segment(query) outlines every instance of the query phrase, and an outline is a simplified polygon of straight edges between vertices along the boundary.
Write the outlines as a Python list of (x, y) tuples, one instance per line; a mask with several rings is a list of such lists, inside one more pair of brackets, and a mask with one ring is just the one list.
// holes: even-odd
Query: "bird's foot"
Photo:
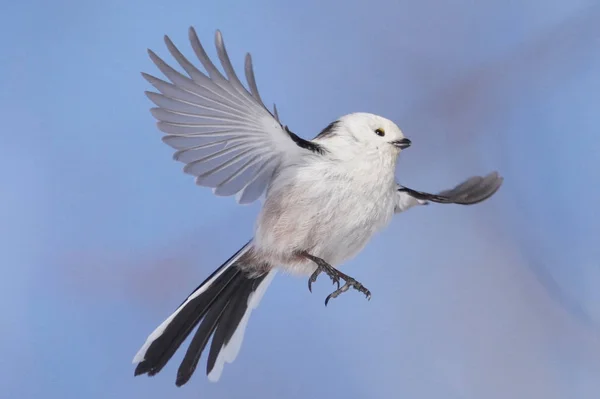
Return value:
[(333, 283), (333, 284), (337, 284), (338, 289), (340, 289), (340, 273), (334, 268), (326, 262), (319, 258), (314, 257), (313, 261), (318, 265), (315, 271), (308, 280), (308, 287), (310, 292), (312, 292), (312, 283), (316, 282), (318, 276), (323, 272), (329, 276)]
[(346, 283), (340, 288), (339, 288), (326, 297), (325, 302), (326, 307), (330, 299), (335, 298), (341, 294), (341, 293), (346, 292), (349, 288), (353, 288), (358, 291), (362, 293), (366, 296), (367, 300), (370, 300), (371, 296), (370, 291), (359, 282), (351, 277), (346, 275), (344, 279)]
[[(337, 284), (338, 289), (328, 295), (325, 301), (325, 305), (327, 305), (330, 299), (335, 298), (342, 293), (348, 291), (351, 287), (362, 293), (370, 300), (371, 296), (370, 291), (359, 282), (353, 278), (339, 271), (322, 259), (306, 253), (303, 255), (315, 263), (318, 267), (308, 280), (308, 288), (312, 293), (312, 283), (316, 282), (318, 277), (322, 272), (328, 275), (334, 284)], [(344, 285), (340, 287), (340, 280), (344, 280)]]

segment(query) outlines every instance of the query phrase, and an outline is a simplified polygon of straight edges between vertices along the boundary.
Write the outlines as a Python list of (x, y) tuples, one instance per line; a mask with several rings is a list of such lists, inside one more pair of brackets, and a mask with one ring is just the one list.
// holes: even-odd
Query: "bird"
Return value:
[(198, 185), (211, 188), (216, 196), (235, 196), (239, 204), (249, 204), (261, 198), (262, 206), (257, 218), (253, 237), (198, 286), (167, 319), (152, 332), (134, 357), (135, 375), (154, 376), (162, 370), (190, 334), (194, 333), (178, 369), (175, 384), (180, 387), (190, 380), (210, 339), (206, 368), (208, 381), (219, 381), (225, 363), (231, 363), (238, 355), (250, 314), (257, 306), (278, 270), (307, 277), (309, 290), (321, 274), (327, 276), (337, 288), (325, 298), (325, 304), (352, 288), (370, 299), (372, 293), (356, 279), (340, 271), (338, 267), (361, 251), (373, 235), (390, 223), (394, 215), (414, 207), (431, 203), (473, 205), (488, 199), (498, 191), (504, 180), (497, 172), (468, 178), (453, 188), (434, 194), (415, 190), (397, 183), (395, 173), (398, 156), (412, 144), (395, 122), (381, 116), (362, 112), (349, 113), (329, 124), (311, 140), (301, 138), (280, 121), (276, 105), (269, 111), (259, 95), (250, 54), (246, 54), (244, 68), (248, 89), (243, 85), (233, 68), (220, 31), (215, 34), (216, 53), (225, 74), (221, 73), (208, 56), (194, 28), (188, 30), (191, 46), (205, 72), (200, 70), (181, 53), (168, 36), (164, 37), (167, 49), (185, 73), (177, 71), (149, 49), (148, 56), (169, 81), (145, 73), (141, 74), (156, 91), (147, 91), (146, 95), (156, 106), (151, 111), (163, 136), (162, 141), (174, 149), (174, 159), (184, 164), (183, 172), (194, 176)]

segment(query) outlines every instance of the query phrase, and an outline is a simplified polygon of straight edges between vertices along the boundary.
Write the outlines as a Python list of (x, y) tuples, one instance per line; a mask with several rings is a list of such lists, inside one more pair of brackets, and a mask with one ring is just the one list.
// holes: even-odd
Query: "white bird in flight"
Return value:
[(469, 205), (481, 202), (492, 196), (504, 181), (495, 171), (484, 177), (472, 177), (452, 189), (433, 194), (417, 191), (398, 184), (395, 179), (397, 158), (411, 143), (395, 123), (382, 117), (366, 113), (348, 114), (331, 123), (312, 140), (302, 139), (280, 122), (276, 108), (271, 112), (265, 106), (257, 90), (250, 54), (245, 55), (245, 73), (249, 89), (245, 88), (234, 72), (220, 32), (216, 32), (216, 51), (226, 75), (222, 74), (209, 59), (194, 30), (189, 28), (189, 37), (193, 49), (206, 72), (199, 71), (165, 35), (166, 45), (187, 76), (175, 70), (149, 49), (150, 58), (170, 82), (143, 73), (143, 77), (159, 92), (145, 92), (157, 107), (151, 109), (160, 130), (165, 133), (163, 141), (176, 150), (173, 158), (185, 164), (184, 172), (195, 176), (197, 185), (209, 187), (219, 196), (236, 196), (239, 203), (250, 203), (265, 195), (262, 209), (257, 219), (254, 237), (194, 290), (166, 320), (152, 332), (134, 358), (135, 375), (146, 374), (151, 376), (160, 372), (190, 333), (196, 330), (178, 371), (176, 383), (179, 387), (189, 381), (211, 336), (206, 372), (210, 381), (219, 380), (225, 362), (232, 362), (238, 354), (251, 311), (256, 307), (278, 269), (307, 276), (309, 289), (320, 274), (326, 274), (338, 287), (328, 296), (325, 303), (352, 288), (370, 297), (372, 293), (355, 279), (339, 271), (336, 267), (357, 254), (377, 231), (387, 225), (395, 214), (429, 202)]

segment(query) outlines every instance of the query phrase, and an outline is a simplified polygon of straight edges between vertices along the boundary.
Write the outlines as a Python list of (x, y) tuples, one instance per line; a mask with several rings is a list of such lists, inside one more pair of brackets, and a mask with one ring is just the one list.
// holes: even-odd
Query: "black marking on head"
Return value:
[(318, 144), (301, 138), (291, 131), (289, 129), (286, 125), (284, 128), (292, 140), (300, 147), (322, 155), (325, 153), (325, 149)]
[(336, 120), (323, 129), (315, 138), (324, 138), (332, 136), (336, 134), (335, 130), (338, 126), (340, 122)]

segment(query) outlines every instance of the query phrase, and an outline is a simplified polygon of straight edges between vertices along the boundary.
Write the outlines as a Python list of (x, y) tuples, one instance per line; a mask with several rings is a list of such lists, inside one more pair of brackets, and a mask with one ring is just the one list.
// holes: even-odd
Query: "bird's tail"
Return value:
[(177, 386), (185, 384), (190, 378), (209, 339), (213, 335), (207, 363), (207, 373), (209, 380), (215, 381), (219, 379), (225, 362), (231, 363), (237, 355), (241, 346), (245, 329), (251, 312), (257, 305), (275, 274), (275, 269), (261, 276), (250, 276), (240, 269), (238, 261), (250, 248), (250, 241), (220, 267), (189, 295), (187, 299), (159, 326), (152, 332), (134, 358), (133, 363), (138, 363), (134, 375), (146, 374), (152, 376), (160, 372), (193, 329), (199, 325), (179, 368), (176, 381)]

